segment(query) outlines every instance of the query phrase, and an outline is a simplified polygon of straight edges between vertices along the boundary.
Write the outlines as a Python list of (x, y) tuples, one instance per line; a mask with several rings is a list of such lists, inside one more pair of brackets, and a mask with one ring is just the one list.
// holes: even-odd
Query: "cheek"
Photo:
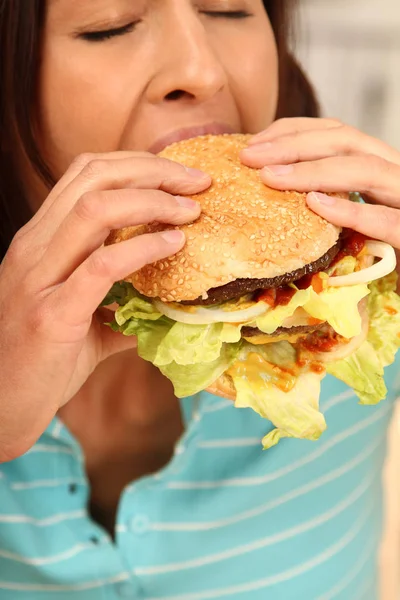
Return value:
[(243, 127), (248, 133), (256, 133), (268, 127), (275, 118), (278, 99), (278, 53), (272, 31), (268, 34), (265, 29), (258, 35), (248, 36), (242, 45), (236, 44), (231, 48), (231, 52), (227, 56), (228, 68), (230, 75), (230, 86), (240, 113)]
[(77, 155), (86, 152), (106, 152), (118, 149), (132, 103), (132, 92), (128, 95), (126, 88), (126, 81), (113, 61), (101, 61), (101, 70), (95, 57), (90, 60), (75, 56), (60, 48), (55, 49), (47, 48), (44, 54), (46, 58), (42, 67), (40, 82), (40, 111), (39, 134), (44, 154), (51, 165), (57, 178), (62, 174)]

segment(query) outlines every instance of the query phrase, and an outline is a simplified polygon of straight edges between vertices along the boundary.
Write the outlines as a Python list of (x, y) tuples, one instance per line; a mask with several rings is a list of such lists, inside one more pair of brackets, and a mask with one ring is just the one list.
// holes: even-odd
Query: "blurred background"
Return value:
[[(295, 52), (315, 86), (320, 99), (324, 116), (335, 117), (385, 141), (400, 150), (400, 0), (299, 0), (299, 13), (295, 33)], [(386, 500), (385, 531), (381, 552), (381, 600), (400, 600), (400, 405), (392, 424), (386, 469), (383, 474)]]
[(310, 75), (319, 93), (325, 114), (336, 117), (384, 140), (400, 149), (400, 0), (301, 0), (296, 37), (297, 54)]

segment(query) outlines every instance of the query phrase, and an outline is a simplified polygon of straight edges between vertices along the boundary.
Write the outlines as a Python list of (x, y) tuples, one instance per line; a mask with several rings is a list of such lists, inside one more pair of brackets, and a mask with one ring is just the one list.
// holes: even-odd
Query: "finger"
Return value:
[(262, 143), (265, 141), (269, 141), (277, 137), (293, 134), (309, 130), (328, 130), (326, 129), (341, 127), (343, 123), (335, 119), (329, 119), (302, 117), (296, 118), (284, 118), (274, 121), (267, 129), (252, 137), (249, 141), (249, 145)]
[(125, 226), (134, 226), (154, 222), (167, 223), (173, 225), (180, 225), (190, 221), (194, 221), (200, 214), (200, 204), (189, 198), (176, 197), (158, 190), (125, 190), (90, 192), (80, 198), (68, 216), (63, 222), (54, 236), (42, 258), (40, 265), (40, 272), (43, 278), (38, 274), (42, 288), (64, 281), (90, 254), (103, 244), (111, 230), (121, 228)]
[(182, 165), (169, 160), (150, 155), (140, 157), (116, 159), (92, 159), (69, 184), (51, 205), (41, 221), (40, 233), (36, 230), (41, 238), (49, 241), (64, 219), (81, 196), (89, 192), (110, 189), (134, 188), (149, 189), (159, 189), (174, 194), (192, 194), (205, 190), (211, 183), (211, 177), (197, 170), (188, 169)]
[(111, 159), (118, 159), (140, 157), (146, 157), (150, 156), (149, 153), (143, 152), (121, 151), (95, 154), (93, 153), (85, 153), (76, 157), (60, 180), (56, 183), (47, 197), (30, 221), (27, 229), (39, 222), (46, 213), (55, 200), (91, 161), (98, 159), (106, 160)]
[(307, 195), (307, 203), (312, 210), (335, 225), (352, 229), (372, 238), (381, 240), (390, 244), (395, 247), (400, 248), (400, 211), (386, 206), (370, 205), (353, 202), (319, 193), (312, 192)]
[(79, 266), (64, 284), (56, 287), (49, 300), (50, 304), (57, 313), (62, 315), (63, 323), (67, 323), (78, 330), (87, 327), (88, 321), (102, 301), (115, 281), (121, 280), (144, 266), (175, 254), (183, 247), (185, 240), (184, 233), (176, 229), (159, 233), (142, 235), (132, 239), (113, 245), (99, 248)]
[(396, 151), (386, 144), (351, 127), (344, 126), (329, 129), (323, 132), (314, 130), (310, 131), (302, 131), (277, 138), (272, 141), (250, 146), (241, 152), (241, 158), (244, 164), (253, 168), (260, 168), (272, 164), (289, 164), (297, 162), (318, 160), (326, 157), (337, 156), (352, 156), (362, 154), (374, 154), (392, 162), (400, 164), (400, 153)]
[(301, 192), (319, 191), (326, 192), (344, 192), (355, 191), (368, 194), (381, 204), (387, 204), (394, 207), (400, 207), (400, 167), (374, 155), (364, 155), (366, 156), (338, 157), (327, 158), (311, 162), (304, 162), (291, 165), (272, 165), (260, 170), (262, 180), (269, 186), (281, 190), (295, 190)]
[(126, 336), (114, 331), (109, 327), (104, 324), (113, 322), (114, 314), (112, 311), (102, 308), (95, 313), (95, 321), (98, 334), (97, 339), (100, 339), (100, 345), (101, 343), (99, 360), (101, 361), (111, 356), (124, 351), (133, 349), (137, 347), (137, 340), (136, 336)]

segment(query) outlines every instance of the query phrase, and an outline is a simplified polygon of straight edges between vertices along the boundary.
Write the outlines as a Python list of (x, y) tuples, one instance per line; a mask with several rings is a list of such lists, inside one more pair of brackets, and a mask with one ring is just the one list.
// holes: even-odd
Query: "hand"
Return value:
[[(382, 240), (400, 250), (400, 153), (383, 143), (335, 120), (327, 119), (294, 118), (278, 120), (266, 130), (251, 139), (249, 148), (243, 151), (241, 157), (246, 166), (261, 168), (261, 179), (269, 186), (280, 190), (293, 189), (302, 192), (308, 192), (307, 201), (312, 210), (336, 225), (351, 228), (373, 238)], [(354, 203), (340, 198), (333, 198), (318, 192), (344, 192), (358, 191), (369, 204)]]
[(59, 408), (74, 396), (98, 364), (112, 354), (134, 347), (136, 339), (123, 336), (102, 325), (110, 316), (109, 311), (97, 309), (113, 283), (147, 264), (174, 254), (184, 245), (184, 234), (179, 231), (143, 235), (113, 246), (103, 246), (111, 229), (157, 221), (177, 225), (196, 219), (200, 212), (200, 206), (191, 200), (172, 196), (178, 194), (192, 194), (205, 190), (212, 182), (207, 175), (191, 172), (179, 164), (144, 153), (120, 152), (109, 154), (83, 156), (77, 159), (52, 191), (32, 220), (16, 235), (0, 268), (0, 461), (10, 460), (28, 450), (45, 429)]

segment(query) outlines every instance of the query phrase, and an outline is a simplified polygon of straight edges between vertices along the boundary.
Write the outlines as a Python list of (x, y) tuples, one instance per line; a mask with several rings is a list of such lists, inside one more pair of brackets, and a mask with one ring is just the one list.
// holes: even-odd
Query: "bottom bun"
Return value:
[(236, 398), (236, 391), (231, 377), (223, 373), (213, 384), (206, 389), (206, 391), (214, 395), (218, 396), (234, 401)]

